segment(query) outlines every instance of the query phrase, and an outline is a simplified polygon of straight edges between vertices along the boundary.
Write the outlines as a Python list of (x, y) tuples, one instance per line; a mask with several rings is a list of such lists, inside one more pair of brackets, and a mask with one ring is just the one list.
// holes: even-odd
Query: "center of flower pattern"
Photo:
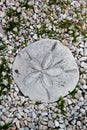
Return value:
[(39, 71), (42, 73), (46, 73), (47, 72), (43, 69)]
[(54, 51), (56, 49), (57, 43), (54, 43), (54, 44), (50, 50), (44, 57), (41, 64), (39, 61), (39, 60), (29, 54), (30, 53), (26, 51), (27, 54), (29, 59), (29, 66), (32, 70), (31, 74), (30, 72), (27, 76), (25, 76), (24, 80), (25, 84), (28, 84), (29, 86), (34, 85), (39, 79), (41, 83), (46, 92), (48, 99), (50, 99), (50, 95), (48, 90), (49, 86), (50, 88), (53, 87), (53, 82), (52, 78), (55, 77), (60, 76), (58, 75), (62, 74), (62, 69), (58, 67), (60, 66), (57, 66), (63, 62), (63, 60), (57, 61), (55, 60)]

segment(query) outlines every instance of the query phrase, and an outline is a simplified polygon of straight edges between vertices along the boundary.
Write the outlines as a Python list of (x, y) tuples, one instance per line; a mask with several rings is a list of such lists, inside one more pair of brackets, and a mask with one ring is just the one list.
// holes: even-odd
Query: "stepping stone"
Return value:
[(45, 102), (52, 102), (57, 101), (60, 96), (64, 96), (68, 94), (68, 91), (72, 91), (75, 87), (79, 79), (79, 74), (78, 67), (74, 58), (72, 54), (68, 48), (61, 44), (58, 40), (47, 39), (43, 39), (41, 40), (30, 44), (19, 52), (15, 59), (15, 60), (13, 64), (13, 77), (16, 83), (21, 91), (25, 96), (29, 96), (31, 100)]

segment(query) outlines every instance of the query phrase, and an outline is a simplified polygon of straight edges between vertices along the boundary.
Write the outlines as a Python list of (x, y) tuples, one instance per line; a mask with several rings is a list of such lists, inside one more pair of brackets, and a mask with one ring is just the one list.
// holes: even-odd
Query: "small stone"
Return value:
[(59, 125), (61, 129), (64, 129), (65, 128), (65, 124), (61, 124)]
[(84, 105), (84, 102), (83, 101), (81, 102), (82, 101), (78, 102), (78, 106), (80, 106), (80, 107)]
[(5, 124), (3, 120), (2, 122), (0, 119), (0, 125), (3, 126)]
[(24, 121), (22, 120), (19, 121), (21, 127), (24, 126)]
[(18, 119), (21, 119), (22, 118), (20, 114), (18, 112), (17, 115), (16, 115)]
[(80, 111), (82, 114), (85, 114), (85, 109), (81, 108)]
[(29, 122), (28, 124), (29, 128), (33, 128), (34, 127), (34, 123), (33, 122)]
[(81, 122), (79, 121), (77, 121), (77, 125), (80, 126), (81, 126)]
[(15, 127), (11, 127), (10, 130), (16, 130), (16, 127), (14, 126)]
[(17, 95), (17, 92), (14, 92), (14, 96), (16, 99)]
[(48, 117), (43, 117), (43, 121), (47, 122), (48, 121)]
[(87, 57), (82, 57), (78, 60), (83, 61), (85, 61), (87, 58)]
[(20, 95), (20, 100), (21, 104), (23, 104), (25, 100), (25, 97), (21, 96)]
[(53, 113), (52, 116), (54, 119), (58, 116), (57, 115), (56, 113)]
[[(87, 63), (84, 63), (84, 69), (87, 70)], [(86, 57), (86, 59), (87, 59), (87, 58)]]
[(83, 49), (81, 48), (79, 48), (79, 52), (83, 52)]
[(48, 124), (48, 122), (41, 120), (41, 124), (46, 125)]
[(18, 119), (15, 123), (18, 129), (20, 128), (19, 120)]
[(39, 125), (39, 130), (48, 130), (47, 127), (48, 126), (43, 125)]
[(0, 26), (0, 37), (2, 38), (4, 34), (4, 31), (1, 25)]
[(86, 63), (82, 62), (81, 63), (81, 67), (84, 67), (84, 64)]
[(45, 111), (41, 113), (42, 117), (45, 116), (47, 116), (49, 114)]
[(29, 113), (29, 110), (25, 109), (22, 110), (26, 113)]
[(48, 127), (54, 128), (54, 124), (53, 121), (49, 120), (48, 123)]
[(27, 117), (27, 121), (31, 122), (29, 121), (31, 121), (31, 117)]
[(19, 110), (19, 114), (22, 116), (24, 116), (24, 112), (20, 111)]
[(36, 12), (33, 16), (33, 19), (37, 19), (37, 17)]
[(59, 120), (59, 123), (63, 124), (65, 122), (62, 120), (63, 119)]
[(68, 45), (68, 41), (65, 39), (63, 40), (62, 41), (63, 45), (67, 46)]
[(82, 68), (80, 68), (80, 72), (83, 73), (84, 71), (84, 69)]
[(84, 79), (80, 79), (80, 83), (85, 84), (86, 84), (86, 81)]
[(3, 5), (3, 2), (0, 2), (0, 5)]
[(19, 92), (19, 90), (17, 86), (15, 86), (16, 93), (17, 92)]
[(0, 16), (2, 19), (5, 15), (6, 14), (2, 11), (0, 11)]
[(72, 110), (72, 113), (74, 117), (77, 117), (78, 116), (78, 112), (75, 111), (77, 110)]
[(2, 115), (1, 118), (4, 122), (6, 120), (6, 116)]
[(82, 44), (79, 45), (80, 48), (84, 48), (84, 45)]
[(21, 12), (21, 8), (19, 7), (17, 10), (17, 12)]
[(5, 107), (1, 105), (0, 104), (0, 109), (3, 109)]
[(39, 106), (39, 110), (40, 108), (42, 110), (44, 107), (43, 103), (42, 105), (41, 103)]
[(87, 56), (87, 48), (85, 48), (85, 56)]
[[(3, 37), (3, 35), (4, 34), (0, 33), (0, 37)], [(0, 31), (1, 31), (1, 30), (0, 29)]]
[[(51, 121), (52, 118), (52, 115), (50, 114), (49, 113), (48, 117)], [(58, 110), (58, 109), (57, 108), (57, 110)]]
[(85, 89), (87, 89), (87, 85), (84, 84), (83, 87)]
[(72, 102), (70, 99), (67, 99), (67, 101), (69, 105), (73, 103)]
[(33, 38), (36, 40), (38, 39), (37, 34), (34, 34)]
[(35, 119), (36, 117), (36, 113), (34, 112), (32, 112), (32, 118)]
[(24, 127), (24, 130), (30, 130), (29, 127)]
[(56, 127), (60, 126), (59, 125), (59, 123), (56, 119), (55, 122), (54, 122)]
[(34, 32), (30, 32), (30, 35), (33, 36), (34, 34)]
[(84, 99), (81, 95), (81, 97), (79, 97), (79, 101), (84, 101)]
[(23, 116), (25, 120), (26, 118), (27, 120), (27, 114), (25, 112)]
[(76, 124), (76, 119), (75, 119), (70, 122), (74, 125)]

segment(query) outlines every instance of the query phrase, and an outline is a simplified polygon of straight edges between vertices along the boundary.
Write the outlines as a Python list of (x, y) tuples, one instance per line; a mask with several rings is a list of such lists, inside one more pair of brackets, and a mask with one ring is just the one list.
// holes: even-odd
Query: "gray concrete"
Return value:
[(43, 39), (39, 41), (34, 43), (29, 44), (29, 45), (19, 52), (15, 59), (13, 66), (13, 77), (14, 79), (21, 91), (25, 96), (29, 96), (31, 100), (46, 102), (53, 102), (57, 100), (60, 96), (64, 96), (68, 94), (68, 91), (72, 91), (75, 87), (78, 81), (79, 77), (79, 73), (77, 65), (75, 60), (72, 54), (69, 49), (56, 40), (47, 39)]

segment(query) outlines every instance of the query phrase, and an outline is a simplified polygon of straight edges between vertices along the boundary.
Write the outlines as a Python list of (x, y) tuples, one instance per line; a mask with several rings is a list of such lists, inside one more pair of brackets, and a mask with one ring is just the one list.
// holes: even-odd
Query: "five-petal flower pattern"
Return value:
[(27, 54), (29, 58), (29, 67), (32, 68), (32, 72), (26, 75), (24, 79), (24, 82), (30, 86), (35, 84), (39, 79), (41, 83), (44, 88), (45, 89), (48, 96), (48, 98), (50, 98), (49, 91), (48, 93), (48, 88), (53, 86), (53, 84), (52, 77), (56, 77), (60, 75), (62, 73), (62, 69), (57, 66), (59, 64), (62, 62), (63, 62), (63, 60), (57, 61), (55, 61), (55, 57), (53, 51), (55, 50), (56, 44), (56, 42), (52, 47), (50, 51), (48, 52), (47, 53), (44, 57), (41, 64), (39, 61), (39, 60), (29, 54), (30, 53), (26, 51)]
[(58, 40), (50, 39), (41, 39), (40, 41), (36, 41), (35, 43), (30, 44), (26, 47), (21, 50), (16, 57), (13, 64), (13, 77), (15, 82), (18, 86), (23, 95), (28, 96), (31, 100), (45, 102), (52, 102), (57, 101), (60, 96), (64, 96), (68, 94), (68, 91), (72, 91), (76, 85), (78, 81), (79, 77), (79, 72), (78, 67), (74, 58), (72, 54), (68, 48), (61, 44)]

